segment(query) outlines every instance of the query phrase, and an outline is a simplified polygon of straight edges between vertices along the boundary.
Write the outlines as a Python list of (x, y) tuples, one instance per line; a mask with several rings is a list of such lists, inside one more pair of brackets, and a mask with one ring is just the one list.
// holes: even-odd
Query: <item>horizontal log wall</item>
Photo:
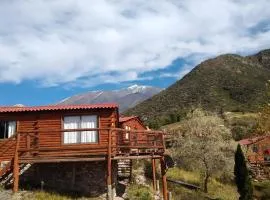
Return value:
[[(111, 128), (113, 122), (116, 128), (118, 124), (117, 115), (118, 115), (117, 110), (113, 109), (95, 109), (97, 110), (67, 111), (50, 111), (37, 112), (13, 113), (0, 114), (0, 120), (12, 120), (17, 121), (17, 131), (21, 134), (20, 145), (20, 149), (28, 149), (29, 147), (33, 148), (42, 149), (47, 149), (46, 151), (31, 152), (31, 155), (27, 154), (22, 156), (33, 156), (34, 154), (37, 156), (44, 157), (49, 156), (49, 157), (86, 155), (95, 154), (104, 154), (107, 152), (108, 136), (108, 131), (104, 130), (99, 130), (99, 143), (95, 144), (74, 144), (70, 145), (62, 144), (63, 134), (60, 130), (63, 129), (63, 123), (62, 123), (64, 116), (96, 115), (98, 116), (98, 128)], [(16, 141), (11, 139), (7, 140), (0, 140), (0, 161), (7, 160), (11, 160), (14, 155), (15, 145)], [(83, 148), (72, 149), (72, 148), (78, 146)], [(33, 131), (33, 133), (27, 134), (23, 132), (30, 132)], [(4, 146), (10, 146), (10, 148), (4, 148)], [(85, 149), (84, 147), (89, 147), (89, 149)], [(57, 129), (60, 132), (56, 132)], [(66, 148), (64, 149), (58, 149), (60, 148)], [(52, 149), (52, 151), (47, 150)], [(4, 152), (1, 154), (2, 150)]]

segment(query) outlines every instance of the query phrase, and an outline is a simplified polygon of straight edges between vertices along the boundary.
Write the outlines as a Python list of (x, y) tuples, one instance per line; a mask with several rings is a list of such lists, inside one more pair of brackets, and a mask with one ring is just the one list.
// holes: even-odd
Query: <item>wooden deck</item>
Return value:
[[(159, 156), (163, 154), (165, 149), (164, 142), (164, 133), (159, 131), (131, 130), (127, 132), (125, 129), (115, 128), (104, 129), (98, 128), (96, 129), (55, 130), (45, 131), (53, 133), (53, 135), (57, 134), (61, 135), (65, 132), (97, 131), (99, 135), (102, 130), (102, 135), (106, 131), (109, 139), (102, 144), (98, 143), (78, 144), (67, 144), (49, 145), (54, 142), (47, 134), (47, 146), (39, 146), (40, 135), (42, 135), (42, 131), (19, 132), (13, 137), (4, 142), (0, 149), (0, 156), (1, 160), (10, 160), (14, 159), (15, 154), (18, 154), (18, 163), (34, 163), (51, 162), (88, 161), (105, 160), (110, 153), (112, 159), (133, 158)], [(125, 134), (129, 134), (128, 140), (125, 138)], [(9, 148), (8, 155), (5, 155)], [(11, 147), (13, 152), (9, 152)], [(42, 138), (43, 142), (44, 138)]]
[[(85, 131), (97, 131), (98, 135), (106, 133), (108, 139), (98, 143), (78, 144), (63, 144), (63, 143), (55, 145), (55, 142), (50, 138), (50, 134), (46, 134), (48, 138), (39, 138), (43, 135), (41, 130), (32, 131), (18, 132), (14, 136), (3, 142), (0, 148), (0, 161), (9, 161), (8, 164), (0, 169), (0, 177), (8, 172), (13, 174), (13, 191), (17, 193), (19, 184), (20, 165), (26, 164), (41, 163), (77, 162), (94, 161), (103, 161), (107, 162), (107, 173), (108, 199), (112, 199), (111, 195), (112, 175), (112, 160), (135, 159), (159, 159), (161, 164), (163, 188), (163, 195), (165, 200), (167, 200), (167, 187), (164, 155), (165, 147), (164, 132), (159, 131), (139, 130), (128, 130), (117, 128), (98, 128), (94, 129), (50, 130), (46, 130), (46, 133), (50, 132), (54, 135), (63, 135), (64, 132)], [(40, 145), (40, 140), (46, 140), (47, 146)], [(54, 145), (49, 144), (54, 142)]]

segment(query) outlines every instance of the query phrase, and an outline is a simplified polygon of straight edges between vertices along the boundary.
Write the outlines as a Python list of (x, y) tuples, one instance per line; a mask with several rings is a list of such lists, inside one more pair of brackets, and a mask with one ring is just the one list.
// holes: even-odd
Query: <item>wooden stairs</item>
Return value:
[(117, 172), (118, 179), (127, 179), (131, 180), (132, 174), (132, 160), (130, 159), (120, 159), (122, 160), (118, 160), (118, 168), (117, 166), (118, 174)]

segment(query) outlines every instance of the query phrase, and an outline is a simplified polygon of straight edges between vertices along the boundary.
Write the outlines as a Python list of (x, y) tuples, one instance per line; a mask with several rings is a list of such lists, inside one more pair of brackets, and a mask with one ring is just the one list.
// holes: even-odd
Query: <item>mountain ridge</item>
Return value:
[(125, 112), (128, 115), (139, 115), (149, 123), (158, 123), (163, 125), (170, 121), (172, 122), (183, 115), (192, 108), (200, 106), (207, 110), (218, 112), (227, 111), (257, 112), (259, 110), (260, 106), (264, 104), (268, 98), (266, 91), (267, 89), (266, 84), (270, 78), (270, 49), (266, 49), (257, 53), (258, 54), (247, 56), (242, 56), (235, 54), (224, 54), (204, 61), (194, 68), (180, 80), (151, 98), (146, 100)]
[(60, 101), (58, 104), (62, 105), (75, 104), (82, 104), (101, 103), (105, 103), (114, 102), (119, 104), (119, 108), (120, 112), (122, 112), (129, 108), (130, 108), (147, 99), (158, 93), (164, 89), (156, 87), (151, 86), (139, 85), (135, 84), (126, 88), (115, 90), (108, 91), (104, 90), (91, 91), (84, 93), (79, 94), (69, 97), (66, 98)]

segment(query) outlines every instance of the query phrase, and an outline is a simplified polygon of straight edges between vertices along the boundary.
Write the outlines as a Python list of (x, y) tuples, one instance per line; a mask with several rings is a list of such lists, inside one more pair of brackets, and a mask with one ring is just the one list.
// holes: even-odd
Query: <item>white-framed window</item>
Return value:
[[(125, 135), (125, 139), (128, 140), (129, 138), (130, 132), (126, 132)], [(131, 129), (131, 127), (129, 126), (125, 126), (125, 129), (128, 131), (132, 130)]]
[[(63, 122), (64, 120), (64, 129), (78, 129), (97, 128), (98, 126), (98, 117), (95, 115), (85, 115), (81, 116), (65, 116)], [(81, 131), (75, 130), (77, 131), (68, 132), (64, 132), (64, 138), (63, 143), (66, 144), (71, 144), (90, 143), (97, 143), (98, 141), (98, 131)]]
[(12, 137), (16, 132), (16, 121), (0, 121), (0, 139), (6, 139)]

